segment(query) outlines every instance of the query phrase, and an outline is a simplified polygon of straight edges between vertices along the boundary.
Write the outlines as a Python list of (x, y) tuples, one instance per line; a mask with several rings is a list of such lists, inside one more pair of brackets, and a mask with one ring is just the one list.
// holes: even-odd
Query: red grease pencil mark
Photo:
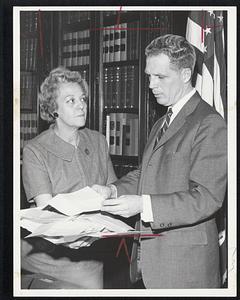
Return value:
[(121, 249), (122, 245), (124, 246), (125, 252), (129, 262), (129, 264), (131, 263), (131, 259), (129, 255), (127, 246), (125, 238), (122, 238), (118, 247), (117, 254), (116, 252), (116, 257), (118, 257)]
[(162, 236), (162, 234), (143, 234), (140, 233), (136, 234), (125, 234), (127, 235), (121, 234), (116, 234), (106, 235), (102, 235), (102, 238), (118, 237), (122, 237), (119, 244), (115, 257), (118, 257), (122, 246), (124, 247), (125, 253), (127, 257), (129, 264), (131, 263), (131, 259), (129, 254), (125, 238), (128, 237), (134, 238), (135, 237), (139, 237), (137, 238), (144, 237), (151, 237)]
[(119, 28), (120, 20), (120, 15), (122, 10), (122, 6), (120, 6), (120, 8), (117, 18), (117, 22), (116, 22), (117, 24), (117, 28)]

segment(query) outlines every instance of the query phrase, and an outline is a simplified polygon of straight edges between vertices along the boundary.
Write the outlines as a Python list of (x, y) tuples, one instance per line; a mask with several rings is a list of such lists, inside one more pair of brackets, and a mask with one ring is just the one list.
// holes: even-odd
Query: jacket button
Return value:
[(168, 227), (172, 226), (172, 223), (168, 223), (167, 226)]
[(160, 227), (164, 227), (166, 225), (164, 223), (160, 223)]

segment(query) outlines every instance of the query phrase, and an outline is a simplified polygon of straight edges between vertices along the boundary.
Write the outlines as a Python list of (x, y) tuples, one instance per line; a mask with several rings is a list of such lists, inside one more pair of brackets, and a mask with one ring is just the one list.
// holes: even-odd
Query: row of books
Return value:
[(89, 64), (90, 52), (90, 31), (88, 28), (87, 30), (71, 32), (67, 32), (63, 34), (63, 63), (65, 67), (84, 65)]
[(30, 139), (34, 138), (37, 134), (38, 133), (37, 130), (37, 113), (21, 113), (20, 118), (20, 146), (21, 154), (23, 149), (23, 148)]
[(36, 70), (36, 66), (37, 48), (37, 38), (23, 38), (25, 39), (21, 39), (20, 47), (21, 51), (20, 56), (20, 64), (21, 70), (31, 71), (35, 71)]
[(31, 33), (35, 33), (37, 32), (38, 20), (38, 11), (21, 11), (20, 14), (20, 20), (21, 32), (27, 33), (27, 34)]
[(110, 16), (119, 14), (119, 10), (114, 10), (116, 11), (103, 11), (103, 17), (109, 17)]
[(148, 11), (146, 16), (149, 21), (149, 29), (147, 32), (147, 37), (149, 42), (155, 38), (155, 37), (166, 34), (170, 32), (172, 32), (172, 22), (171, 17), (172, 19), (172, 15), (171, 11), (158, 11), (152, 12), (154, 11)]
[(21, 109), (32, 109), (33, 101), (36, 97), (37, 86), (37, 82), (36, 75), (32, 74), (34, 73), (26, 72), (21, 72), (20, 81), (20, 95)]
[(138, 156), (138, 139), (139, 141), (138, 132), (139, 125), (138, 122), (138, 115), (129, 113), (110, 113), (106, 118), (106, 136), (109, 146), (109, 153), (112, 155)]
[(110, 26), (104, 27), (103, 32), (103, 62), (121, 61), (138, 59), (139, 55), (139, 21), (133, 21), (135, 22), (124, 23), (117, 25)]
[(63, 25), (67, 25), (76, 23), (84, 21), (90, 20), (90, 11), (64, 11), (63, 13), (62, 11), (63, 20), (62, 18)]
[(139, 68), (135, 65), (127, 65), (129, 66), (112, 67), (104, 68), (103, 81), (103, 88), (104, 108), (138, 108), (138, 95), (139, 95), (138, 91), (139, 85), (138, 72)]

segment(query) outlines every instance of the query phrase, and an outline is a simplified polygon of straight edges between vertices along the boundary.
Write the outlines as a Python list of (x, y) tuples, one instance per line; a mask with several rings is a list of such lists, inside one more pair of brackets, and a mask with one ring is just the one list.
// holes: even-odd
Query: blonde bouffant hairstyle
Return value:
[(59, 88), (62, 83), (67, 83), (69, 82), (78, 83), (86, 97), (88, 97), (88, 86), (86, 82), (82, 77), (80, 73), (76, 71), (71, 71), (63, 67), (59, 67), (52, 70), (49, 75), (43, 82), (40, 87), (40, 91), (38, 97), (40, 108), (40, 114), (42, 119), (47, 121), (50, 123), (55, 121), (54, 113), (57, 108), (57, 102), (56, 100), (58, 96), (58, 92)]

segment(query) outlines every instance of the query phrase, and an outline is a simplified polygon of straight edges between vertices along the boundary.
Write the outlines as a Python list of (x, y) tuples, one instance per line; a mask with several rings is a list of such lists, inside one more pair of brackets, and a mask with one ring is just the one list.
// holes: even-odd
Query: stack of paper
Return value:
[[(26, 209), (21, 210), (21, 226), (31, 232), (26, 238), (39, 236), (46, 239), (55, 244), (63, 244), (72, 248), (78, 248), (84, 246), (90, 246), (93, 242), (109, 233), (125, 233), (134, 229), (123, 222), (115, 218), (108, 215), (104, 215), (100, 213), (101, 203), (103, 199), (100, 195), (90, 188), (88, 187), (73, 193), (63, 194), (59, 194), (50, 200), (46, 206)], [(59, 213), (47, 210), (49, 205), (55, 208)]]

